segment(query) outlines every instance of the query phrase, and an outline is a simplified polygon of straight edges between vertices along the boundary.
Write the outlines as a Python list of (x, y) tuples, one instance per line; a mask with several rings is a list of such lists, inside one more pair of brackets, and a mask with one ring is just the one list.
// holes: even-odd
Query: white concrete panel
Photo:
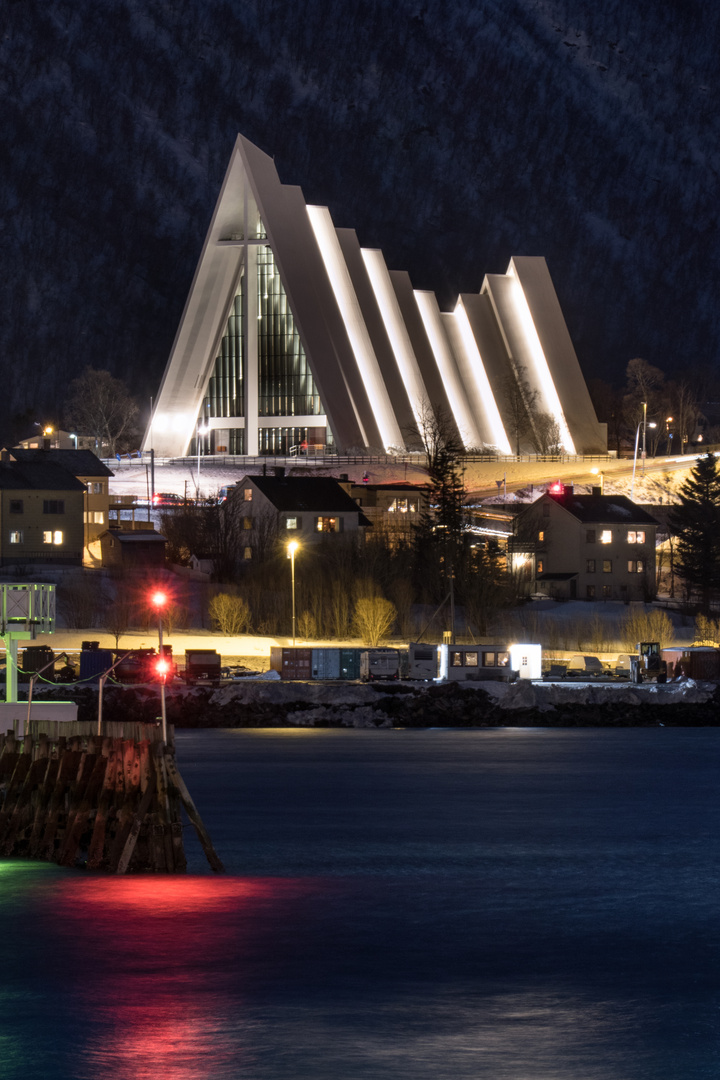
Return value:
[(528, 306), (521, 287), (513, 275), (488, 275), (484, 282), (482, 291), (490, 296), (509, 355), (515, 364), (522, 369), (532, 390), (537, 391), (537, 410), (551, 414), (559, 426), (561, 443), (565, 452), (575, 454), (575, 448)]
[(385, 448), (403, 446), (403, 438), (396, 420), (352, 283), (332, 221), (329, 211), (326, 207), (307, 206), (307, 211), (346, 330), (356, 362), (374, 407), (376, 419)]
[(361, 249), (363, 257), (383, 321), (400, 374), (408, 396), (416, 423), (421, 427), (424, 409), (429, 401), (429, 395), (423, 383), (419, 368), (382, 252), (377, 249)]
[(489, 379), (463, 303), (459, 300), (454, 313), (449, 317), (455, 325), (457, 338), (456, 353), (458, 357), (458, 364), (468, 391), (468, 396), (474, 404), (478, 414), (483, 416), (484, 442), (498, 449), (501, 454), (511, 454), (512, 452)]
[(482, 445), (483, 440), (466, 396), (462, 383), (443, 325), (442, 317), (434, 292), (415, 290), (414, 294), (427, 336), (446, 391), (448, 400), (464, 446), (468, 449)]

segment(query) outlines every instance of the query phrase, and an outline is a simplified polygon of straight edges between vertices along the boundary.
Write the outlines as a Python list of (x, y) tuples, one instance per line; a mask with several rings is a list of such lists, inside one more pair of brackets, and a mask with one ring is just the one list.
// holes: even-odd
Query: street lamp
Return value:
[(670, 432), (670, 425), (673, 421), (674, 418), (672, 416), (668, 416), (665, 421), (666, 425), (666, 453), (669, 455), (671, 451), (673, 433)]
[(645, 454), (645, 440), (647, 427), (655, 428), (657, 426), (655, 422), (647, 423), (646, 416), (646, 403), (643, 403), (644, 411), (643, 419), (638, 424), (636, 434), (634, 456), (632, 477), (630, 498), (633, 498), (635, 476), (638, 451), (640, 429), (643, 428), (642, 470), (644, 474)]
[(158, 672), (161, 676), (161, 702), (162, 736), (163, 742), (167, 743), (167, 727), (165, 693), (165, 677), (167, 673), (167, 666), (161, 665), (164, 659), (163, 648), (163, 628), (162, 613), (168, 601), (168, 595), (161, 590), (157, 590), (152, 594), (151, 602), (158, 612), (158, 651), (159, 659), (157, 665)]
[(204, 437), (208, 432), (210, 428), (206, 425), (201, 425), (198, 420), (197, 433), (197, 496), (199, 499), (200, 493), (200, 470), (201, 448), (201, 437)]
[(292, 636), (293, 646), (295, 646), (296, 640), (296, 619), (295, 596), (295, 555), (300, 546), (297, 541), (290, 541), (287, 546), (287, 553), (288, 557), (291, 561), (291, 581), (292, 603)]

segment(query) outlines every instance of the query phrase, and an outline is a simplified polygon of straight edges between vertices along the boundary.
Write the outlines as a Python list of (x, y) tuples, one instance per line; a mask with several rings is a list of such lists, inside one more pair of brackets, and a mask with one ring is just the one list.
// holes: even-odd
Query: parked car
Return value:
[(585, 655), (575, 655), (569, 661), (567, 667), (567, 676), (597, 677), (603, 675), (604, 671), (602, 663), (598, 657)]
[(631, 658), (629, 654), (619, 654), (618, 658), (615, 664), (614, 672), (616, 677), (627, 678), (629, 679), (631, 675)]
[(182, 497), (175, 493), (159, 492), (161, 493), (155, 493), (152, 500), (154, 506), (171, 506), (179, 504), (184, 501)]

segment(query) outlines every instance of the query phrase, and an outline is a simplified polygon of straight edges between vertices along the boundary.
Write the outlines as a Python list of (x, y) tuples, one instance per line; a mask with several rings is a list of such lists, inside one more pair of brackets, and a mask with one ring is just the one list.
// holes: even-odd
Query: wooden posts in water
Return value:
[(102, 737), (92, 733), (93, 724), (54, 724), (68, 734), (29, 733), (20, 741), (11, 730), (0, 738), (0, 856), (23, 857), (113, 873), (140, 872), (181, 873), (187, 867), (182, 838), (181, 804), (195, 828), (212, 870), (222, 873), (224, 869), (176, 766), (172, 744), (164, 744), (155, 725), (128, 724), (129, 732), (122, 731), (123, 725), (106, 725), (116, 730)]

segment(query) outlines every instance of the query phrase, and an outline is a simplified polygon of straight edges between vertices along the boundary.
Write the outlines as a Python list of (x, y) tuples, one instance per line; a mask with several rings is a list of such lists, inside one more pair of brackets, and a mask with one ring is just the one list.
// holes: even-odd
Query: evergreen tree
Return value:
[(688, 594), (699, 594), (703, 612), (709, 613), (712, 596), (720, 587), (720, 475), (715, 457), (709, 453), (697, 461), (689, 477), (680, 490), (680, 502), (670, 514), (670, 525), (677, 538), (677, 571), (685, 581)]

